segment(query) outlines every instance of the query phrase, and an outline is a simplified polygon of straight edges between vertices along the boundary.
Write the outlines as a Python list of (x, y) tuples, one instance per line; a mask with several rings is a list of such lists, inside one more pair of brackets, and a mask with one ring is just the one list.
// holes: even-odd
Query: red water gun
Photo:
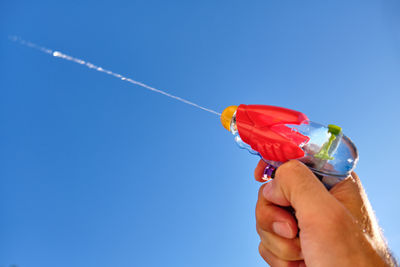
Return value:
[(264, 105), (242, 105), (236, 106), (230, 106), (225, 109), (221, 115), (221, 121), (224, 127), (235, 136), (235, 140), (241, 148), (245, 148), (253, 154), (259, 155), (267, 164), (264, 174), (264, 179), (267, 180), (273, 178), (276, 168), (283, 163), (292, 159), (298, 159), (308, 166), (321, 180), (328, 187), (330, 187), (348, 176), (355, 167), (358, 160), (358, 152), (353, 142), (346, 136), (342, 133), (342, 129), (339, 126), (333, 125), (324, 126), (320, 124), (310, 121), (306, 115), (297, 111), (280, 107)]

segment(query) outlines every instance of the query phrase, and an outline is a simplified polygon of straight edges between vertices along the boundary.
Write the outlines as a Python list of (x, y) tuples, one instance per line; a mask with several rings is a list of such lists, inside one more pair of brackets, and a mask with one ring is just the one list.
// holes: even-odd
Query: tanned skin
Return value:
[[(329, 266), (354, 267), (369, 266), (373, 267), (382, 266), (398, 266), (392, 257), (378, 225), (376, 219), (358, 176), (354, 173), (328, 191), (312, 172), (305, 165), (298, 161), (292, 160), (280, 166), (277, 171), (273, 180), (261, 186), (256, 207), (256, 213), (257, 231), (260, 237), (259, 252), (263, 259), (273, 267), (288, 266)], [(262, 177), (266, 164), (261, 160), (255, 170), (255, 179), (262, 182)]]

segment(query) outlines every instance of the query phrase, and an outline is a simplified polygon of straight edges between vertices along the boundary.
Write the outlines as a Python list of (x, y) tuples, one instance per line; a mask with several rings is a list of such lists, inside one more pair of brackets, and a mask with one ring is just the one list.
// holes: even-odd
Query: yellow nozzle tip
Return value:
[(221, 117), (221, 122), (224, 128), (230, 131), (231, 120), (238, 107), (233, 105), (228, 107), (222, 112)]

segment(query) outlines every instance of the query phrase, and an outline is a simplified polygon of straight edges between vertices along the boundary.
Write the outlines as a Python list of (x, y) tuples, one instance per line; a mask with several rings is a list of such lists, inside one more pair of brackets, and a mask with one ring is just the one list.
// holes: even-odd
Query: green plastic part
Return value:
[(329, 155), (329, 151), (331, 147), (333, 142), (340, 133), (341, 133), (342, 129), (341, 127), (334, 125), (328, 125), (328, 132), (332, 134), (331, 135), (328, 141), (322, 146), (320, 151), (316, 154), (315, 153), (314, 157), (317, 158), (324, 160), (332, 160), (335, 158)]
[(328, 132), (329, 132), (336, 136), (340, 134), (342, 130), (342, 128), (336, 125), (331, 124), (329, 125), (328, 126)]
[(317, 158), (325, 160), (333, 160), (334, 158), (329, 155), (329, 150), (332, 144), (332, 143), (336, 138), (337, 137), (333, 134), (332, 133), (328, 141), (325, 143), (324, 144), (321, 149), (318, 153), (313, 156), (316, 158)]

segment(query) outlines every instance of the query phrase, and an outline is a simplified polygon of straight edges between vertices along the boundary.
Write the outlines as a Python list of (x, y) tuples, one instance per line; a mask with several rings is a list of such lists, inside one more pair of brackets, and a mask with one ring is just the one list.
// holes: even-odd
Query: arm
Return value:
[[(388, 249), (360, 181), (355, 173), (328, 191), (309, 169), (300, 162), (294, 160), (286, 163), (278, 168), (274, 180), (261, 186), (256, 209), (257, 230), (261, 239), (259, 250), (262, 257), (272, 266), (397, 266)], [(255, 178), (260, 181), (265, 165), (261, 160), (255, 171)], [(284, 207), (293, 207), (296, 217)]]

